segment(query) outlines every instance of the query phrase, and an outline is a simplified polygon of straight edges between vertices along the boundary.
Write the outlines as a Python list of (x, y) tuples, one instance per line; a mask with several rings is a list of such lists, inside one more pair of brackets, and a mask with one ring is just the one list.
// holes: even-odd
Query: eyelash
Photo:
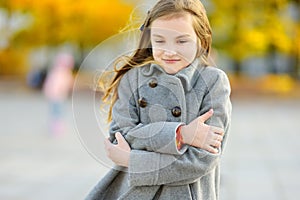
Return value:
[(187, 40), (181, 40), (177, 41), (177, 43), (182, 44), (187, 43)]
[[(178, 41), (177, 42), (177, 43), (182, 44), (189, 42), (186, 40), (180, 40)], [(162, 40), (156, 40), (155, 43), (159, 43), (160, 44), (166, 42)]]

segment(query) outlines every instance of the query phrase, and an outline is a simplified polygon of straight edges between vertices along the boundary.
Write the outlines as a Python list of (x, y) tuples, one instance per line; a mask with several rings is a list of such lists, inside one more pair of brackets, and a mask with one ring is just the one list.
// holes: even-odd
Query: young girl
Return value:
[(112, 119), (110, 126), (110, 138), (105, 141), (105, 145), (108, 156), (117, 166), (106, 175), (89, 194), (86, 199), (121, 199), (136, 200), (156, 199), (177, 200), (198, 199), (213, 200), (219, 198), (220, 170), (219, 166), (220, 158), (227, 136), (231, 116), (230, 87), (228, 79), (224, 72), (214, 67), (208, 66), (208, 58), (211, 47), (211, 30), (204, 7), (199, 0), (159, 0), (149, 13), (141, 29), (141, 36), (139, 47), (120, 69), (116, 70), (116, 74), (105, 94), (104, 99), (111, 100), (110, 118)]
[(43, 86), (43, 91), (46, 97), (49, 102), (50, 108), (50, 119), (49, 123), (50, 133), (57, 137), (65, 133), (65, 125), (63, 117), (63, 105), (67, 99), (71, 91), (73, 84), (73, 77), (72, 72), (74, 65), (74, 59), (71, 54), (62, 52), (62, 53), (58, 54), (55, 60), (53, 67), (47, 76), (45, 82)]

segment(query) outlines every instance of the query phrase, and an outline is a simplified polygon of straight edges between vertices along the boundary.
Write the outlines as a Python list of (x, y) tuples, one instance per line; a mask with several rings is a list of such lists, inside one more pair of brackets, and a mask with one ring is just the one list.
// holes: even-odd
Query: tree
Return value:
[[(9, 14), (11, 16), (15, 13), (21, 13), (25, 16), (27, 16), (27, 22), (28, 26), (13, 33), (9, 39), (9, 45), (3, 49), (0, 48), (0, 53), (9, 49), (30, 49), (41, 46), (50, 46), (54, 47), (66, 42), (78, 45), (82, 52), (86, 49), (93, 47), (103, 40), (119, 31), (125, 25), (132, 10), (132, 5), (126, 3), (121, 0), (79, 0), (75, 1), (69, 0), (11, 0), (9, 1), (1, 1), (0, 4)], [(11, 66), (3, 66), (8, 68)]]
[(286, 14), (289, 3), (287, 0), (267, 0), (263, 2), (258, 0), (245, 1), (231, 0), (224, 1), (220, 0), (213, 0), (212, 10), (209, 13), (214, 32), (214, 43), (217, 48), (223, 51), (231, 57), (235, 62), (235, 70), (238, 75), (240, 73), (241, 61), (250, 56), (265, 56), (274, 50), (285, 54), (291, 53), (294, 41), (293, 34), (291, 30), (294, 26), (299, 28), (299, 25)]

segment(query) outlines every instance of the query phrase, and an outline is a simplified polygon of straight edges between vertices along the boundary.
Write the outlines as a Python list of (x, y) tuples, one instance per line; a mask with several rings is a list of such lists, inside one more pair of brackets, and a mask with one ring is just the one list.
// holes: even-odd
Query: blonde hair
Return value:
[[(141, 28), (141, 34), (139, 42), (138, 47), (131, 57), (124, 57), (117, 59), (114, 65), (114, 70), (115, 74), (107, 88), (104, 88), (104, 94), (102, 98), (104, 102), (109, 103), (110, 107), (108, 115), (108, 121), (111, 121), (112, 117), (112, 108), (114, 104), (118, 97), (117, 94), (117, 89), (120, 81), (124, 74), (132, 68), (142, 66), (154, 62), (152, 51), (152, 46), (150, 40), (150, 35), (151, 25), (153, 21), (161, 17), (176, 17), (185, 13), (190, 13), (193, 18), (193, 24), (194, 30), (198, 38), (198, 44), (199, 44), (197, 56), (201, 58), (205, 64), (207, 63), (207, 59), (211, 49), (212, 38), (212, 34), (211, 29), (206, 13), (205, 9), (200, 0), (159, 0), (149, 12)], [(120, 63), (124, 63), (118, 70), (117, 66), (121, 64)]]

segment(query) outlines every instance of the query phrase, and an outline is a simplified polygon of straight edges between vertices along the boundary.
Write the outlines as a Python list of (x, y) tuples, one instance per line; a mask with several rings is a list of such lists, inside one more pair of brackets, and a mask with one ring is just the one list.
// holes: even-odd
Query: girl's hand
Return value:
[(210, 110), (202, 115), (195, 119), (189, 124), (181, 127), (181, 134), (183, 139), (183, 143), (200, 148), (201, 148), (208, 151), (212, 153), (218, 153), (218, 149), (221, 145), (222, 139), (223, 141), (224, 130), (218, 127), (212, 126), (210, 126), (204, 123), (207, 120), (213, 115), (213, 111), (211, 108)]
[(104, 140), (105, 148), (106, 152), (108, 157), (117, 165), (121, 166), (128, 167), (130, 155), (130, 151), (131, 151), (129, 144), (127, 142), (121, 134), (122, 133), (117, 132), (116, 134), (116, 138), (118, 143), (117, 145), (112, 144), (107, 137), (105, 141)]

